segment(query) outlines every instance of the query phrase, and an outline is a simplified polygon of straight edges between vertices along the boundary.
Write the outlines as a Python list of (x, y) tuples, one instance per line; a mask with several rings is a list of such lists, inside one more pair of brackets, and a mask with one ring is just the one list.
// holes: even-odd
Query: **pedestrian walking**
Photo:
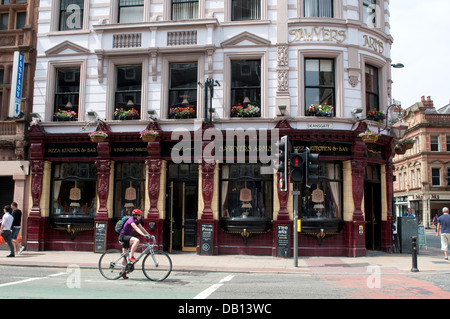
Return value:
[(433, 219), (433, 224), (435, 228), (435, 232), (437, 232), (438, 217), (438, 215), (435, 215)]
[(11, 240), (11, 232), (12, 234), (11, 227), (13, 222), (13, 218), (11, 214), (12, 210), (10, 205), (5, 205), (3, 210), (4, 214), (2, 219), (2, 223), (0, 227), (0, 231), (2, 236), (7, 243), (10, 248), (10, 255), (6, 256), (8, 257), (15, 257), (14, 248), (14, 246)]
[(17, 239), (19, 235), (21, 228), (22, 213), (20, 209), (18, 209), (18, 206), (16, 202), (12, 202), (11, 204), (13, 220), (12, 229), (11, 239), (14, 246), (15, 250), (16, 253), (21, 254), (25, 247), (20, 243)]
[(444, 259), (448, 261), (448, 247), (450, 243), (450, 219), (449, 208), (444, 206), (442, 210), (443, 214), (443, 215), (440, 216), (438, 220), (437, 233), (437, 237), (441, 236), (441, 248), (444, 252)]

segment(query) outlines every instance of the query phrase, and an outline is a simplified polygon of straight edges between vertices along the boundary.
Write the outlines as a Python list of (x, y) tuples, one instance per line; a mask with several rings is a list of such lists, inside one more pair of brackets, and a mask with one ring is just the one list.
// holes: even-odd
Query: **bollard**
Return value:
[(419, 272), (419, 270), (417, 267), (417, 238), (418, 237), (414, 236), (412, 238), (412, 267), (411, 272)]

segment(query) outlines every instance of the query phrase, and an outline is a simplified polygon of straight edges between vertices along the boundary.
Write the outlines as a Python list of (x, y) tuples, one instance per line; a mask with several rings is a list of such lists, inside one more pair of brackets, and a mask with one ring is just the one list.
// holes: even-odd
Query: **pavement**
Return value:
[[(369, 267), (378, 266), (381, 273), (389, 274), (412, 273), (413, 259), (411, 254), (387, 253), (376, 251), (368, 251), (366, 256), (358, 257), (307, 257), (299, 256), (297, 266), (294, 265), (294, 259), (268, 256), (233, 255), (224, 255), (206, 256), (182, 252), (170, 253), (174, 271), (237, 272), (306, 273), (339, 273), (346, 274), (367, 273)], [(13, 258), (5, 257), (10, 252), (1, 248), (0, 253), (0, 265), (19, 266), (66, 267), (70, 265), (76, 265), (82, 268), (97, 268), (100, 253), (76, 251), (25, 251)], [(438, 247), (421, 246), (417, 259), (417, 268), (420, 273), (450, 273), (450, 262), (444, 260), (443, 252)]]

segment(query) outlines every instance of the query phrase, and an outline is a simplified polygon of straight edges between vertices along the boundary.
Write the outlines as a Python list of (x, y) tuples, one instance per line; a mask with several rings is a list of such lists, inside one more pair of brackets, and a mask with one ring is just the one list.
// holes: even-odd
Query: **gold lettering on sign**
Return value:
[(365, 35), (363, 35), (364, 41), (363, 47), (368, 47), (372, 49), (376, 52), (380, 53), (384, 53), (384, 43), (381, 41), (376, 39), (376, 38)]
[(288, 32), (294, 37), (288, 43), (303, 41), (324, 41), (335, 42), (339, 44), (346, 40), (346, 31), (344, 30), (331, 29), (322, 27), (314, 27), (310, 29), (306, 28), (293, 29)]

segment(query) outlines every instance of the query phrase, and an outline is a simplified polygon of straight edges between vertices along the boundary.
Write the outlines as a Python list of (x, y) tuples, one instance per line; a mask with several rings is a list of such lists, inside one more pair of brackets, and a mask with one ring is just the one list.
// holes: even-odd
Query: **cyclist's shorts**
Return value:
[(129, 245), (130, 239), (134, 236), (129, 235), (121, 234), (119, 236), (119, 241), (123, 243), (123, 248), (127, 249), (131, 246)]

